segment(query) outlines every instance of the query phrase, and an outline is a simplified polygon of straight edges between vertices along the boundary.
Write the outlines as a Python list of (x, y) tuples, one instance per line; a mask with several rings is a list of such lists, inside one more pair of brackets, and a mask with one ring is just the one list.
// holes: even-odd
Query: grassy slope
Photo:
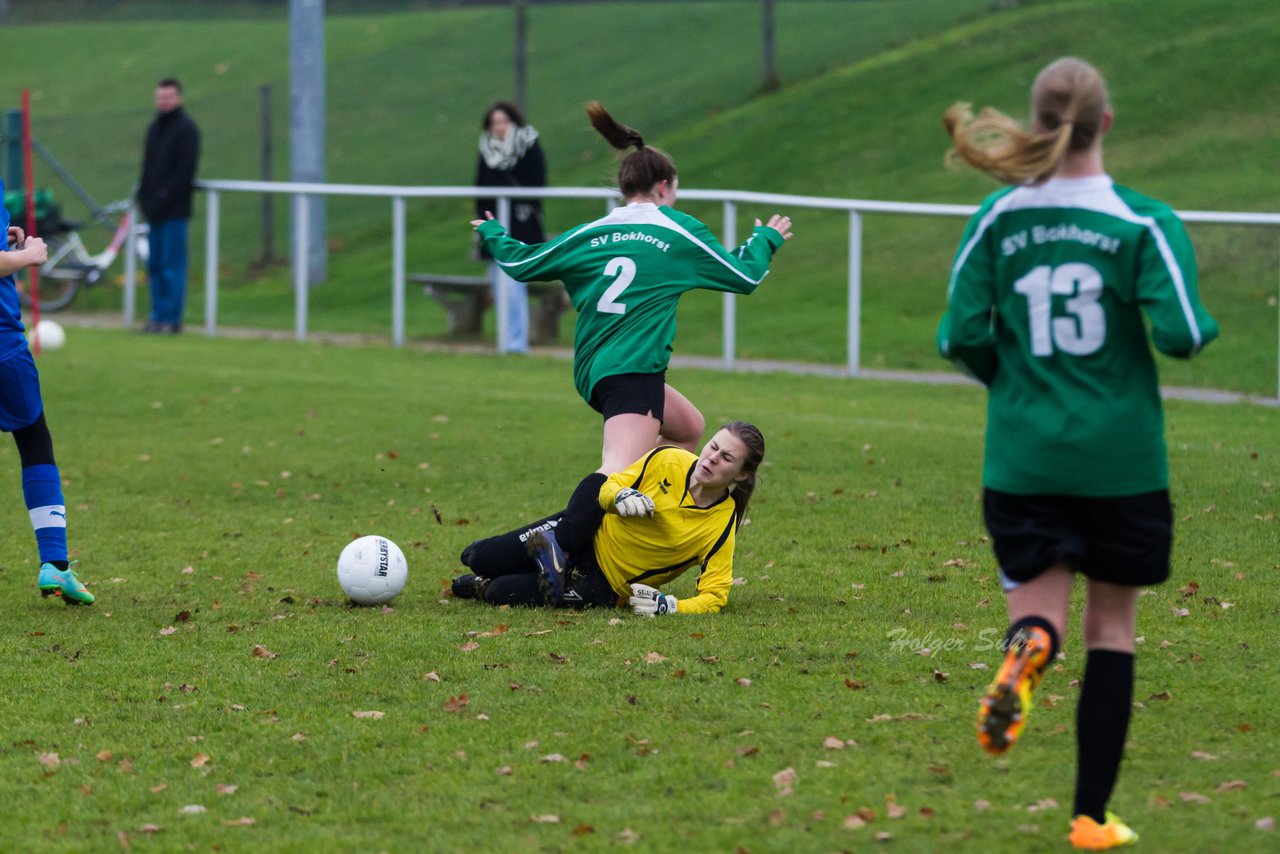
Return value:
[[(0, 642), (7, 691), (1, 695), (0, 844), (7, 850), (107, 850), (123, 831), (139, 850), (600, 850), (639, 834), (635, 850), (816, 851), (861, 849), (883, 830), (904, 850), (1040, 851), (1062, 843), (1070, 795), (1072, 717), (1082, 657), (1073, 631), (1062, 668), (1047, 679), (1028, 734), (1007, 761), (991, 762), (971, 741), (973, 702), (996, 660), (985, 639), (1003, 630), (1003, 610), (975, 499), (983, 403), (981, 390), (686, 372), (687, 389), (714, 421), (744, 414), (763, 426), (770, 452), (734, 573), (745, 579), (720, 617), (646, 621), (608, 612), (569, 615), (440, 603), (437, 591), (469, 539), (541, 515), (593, 461), (598, 432), (559, 362), (200, 339), (162, 340), (83, 329), (40, 364), (72, 514), (72, 544), (101, 601), (73, 612), (35, 596), (27, 561), (31, 538), (16, 477), (0, 478), (0, 608), (7, 616)], [(1276, 410), (1170, 404), (1171, 461), (1180, 519), (1174, 581), (1142, 599), (1136, 713), (1115, 808), (1139, 829), (1151, 850), (1252, 850), (1267, 839), (1252, 823), (1275, 810), (1275, 663), (1262, 642), (1275, 617), (1267, 576), (1275, 561)], [(411, 581), (392, 614), (341, 607), (331, 564), (347, 539), (376, 530), (395, 538), (409, 554)], [(779, 797), (770, 778), (789, 766), (799, 773), (794, 796)], [(858, 831), (840, 825), (862, 806), (877, 818)], [(0, 444), (0, 469), (16, 470), (15, 450)], [(857, 740), (857, 748), (824, 749), (830, 737)], [(355, 720), (353, 710), (383, 710), (384, 720)], [(466, 694), (465, 713), (447, 712), (446, 701)], [(1183, 803), (1180, 792), (1203, 793), (1210, 804)], [(887, 819), (889, 798), (908, 814)], [(253, 658), (256, 643), (280, 657)]]
[[(532, 17), (531, 115), (545, 136), (556, 184), (599, 186), (608, 183), (612, 163), (577, 111), (582, 100), (598, 95), (677, 156), (687, 186), (733, 187), (854, 197), (975, 202), (993, 186), (981, 176), (943, 171), (938, 116), (953, 99), (964, 98), (1022, 114), (1028, 80), (1047, 59), (1073, 51), (1096, 61), (1111, 78), (1119, 120), (1107, 161), (1117, 178), (1183, 208), (1265, 209), (1280, 86), (1264, 67), (1269, 45), (1280, 35), (1280, 11), (1254, 0), (1224, 2), (1059, 0), (992, 15), (982, 3), (798, 3), (779, 6), (780, 64), (790, 84), (779, 95), (751, 98), (757, 71), (755, 20), (745, 4), (645, 5), (629, 15), (620, 8), (540, 7)], [(329, 20), (330, 179), (343, 181), (457, 183), (470, 176), (476, 107), (506, 90), (507, 14), (481, 10)], [(0, 41), (23, 32), (84, 46), (71, 52), (98, 57), (88, 76), (70, 62), (49, 71), (42, 114), (60, 153), (73, 123), (55, 118), (91, 103), (102, 105), (80, 151), (68, 140), (65, 158), (121, 193), (132, 178), (150, 80), (181, 24), (8, 29)], [(1225, 338), (1194, 363), (1166, 365), (1167, 381), (1271, 393), (1275, 386), (1275, 230), (1197, 227), (1205, 300), (1223, 323)], [(960, 220), (876, 217), (866, 220), (862, 362), (872, 366), (936, 367), (931, 330)], [(744, 356), (839, 362), (844, 360), (844, 217), (801, 211), (799, 238), (781, 257), (768, 287), (739, 306), (739, 340)], [(257, 82), (274, 80), (281, 105), (285, 89), (284, 28), (279, 22), (201, 24), (204, 35), (180, 62), (208, 136), (204, 175), (244, 177), (254, 175), (252, 116)], [(333, 285), (314, 292), (312, 321), (317, 328), (384, 330), (389, 310), (388, 212), (382, 203), (335, 202), (331, 208)], [(293, 314), (286, 273), (246, 283), (236, 260), (256, 253), (257, 200), (225, 200), (223, 322), (289, 326)], [(466, 204), (410, 207), (409, 268), (467, 273)], [(678, 346), (684, 352), (719, 352), (719, 298), (695, 293), (685, 300)], [(439, 336), (444, 316), (416, 297), (408, 303), (411, 336)], [(595, 214), (595, 204), (565, 203), (548, 208), (553, 230)], [(84, 305), (118, 305), (118, 294), (101, 293)], [(691, 211), (719, 223), (718, 210), (690, 205)], [(129, 140), (99, 153), (102, 137)], [(608, 44), (607, 54), (581, 47)]]

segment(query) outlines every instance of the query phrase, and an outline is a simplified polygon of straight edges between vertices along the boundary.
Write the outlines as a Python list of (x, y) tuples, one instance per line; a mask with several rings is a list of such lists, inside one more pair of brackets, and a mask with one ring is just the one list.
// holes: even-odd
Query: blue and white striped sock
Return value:
[(24, 498), (35, 534), (41, 563), (61, 563), (64, 569), (68, 558), (66, 527), (66, 511), (58, 466), (50, 464), (40, 464), (27, 467), (22, 470)]

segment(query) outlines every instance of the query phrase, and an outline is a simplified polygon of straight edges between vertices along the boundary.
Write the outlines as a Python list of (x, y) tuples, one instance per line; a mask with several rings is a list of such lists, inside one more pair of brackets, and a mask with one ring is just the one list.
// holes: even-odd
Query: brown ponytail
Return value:
[(740, 528), (745, 518), (747, 509), (757, 483), (757, 471), (764, 458), (765, 450), (765, 443), (762, 433), (755, 425), (742, 421), (733, 421), (723, 425), (720, 429), (727, 431), (743, 442), (747, 452), (743, 462), (742, 473), (748, 476), (735, 484), (730, 493), (735, 505), (736, 526)]
[(656, 185), (663, 181), (674, 181), (677, 175), (674, 163), (668, 155), (656, 148), (646, 145), (640, 132), (616, 121), (599, 101), (590, 101), (585, 108), (594, 129), (619, 152), (632, 147), (636, 149), (625, 157), (620, 165), (618, 177), (619, 189), (627, 199), (650, 193)]
[(1040, 72), (1032, 86), (1032, 110), (1035, 128), (1029, 132), (1015, 120), (993, 108), (984, 108), (975, 118), (970, 104), (959, 101), (944, 113), (943, 125), (955, 145), (947, 154), (947, 164), (953, 164), (957, 158), (1005, 183), (1016, 185), (1041, 183), (1051, 177), (1068, 153), (1088, 149), (1097, 139), (1108, 104), (1106, 84), (1096, 69), (1079, 59), (1067, 57), (1055, 61)]

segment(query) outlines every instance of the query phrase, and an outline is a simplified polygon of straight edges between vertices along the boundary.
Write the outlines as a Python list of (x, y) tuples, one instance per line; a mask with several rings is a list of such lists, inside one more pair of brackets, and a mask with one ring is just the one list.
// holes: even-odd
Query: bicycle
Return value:
[[(113, 218), (119, 215), (110, 241), (104, 250), (95, 254), (90, 253), (79, 232), (86, 224), (63, 220), (59, 205), (53, 202), (51, 192), (43, 189), (36, 192), (36, 234), (45, 240), (48, 248), (48, 259), (39, 269), (40, 306), (43, 311), (54, 312), (64, 309), (72, 302), (82, 286), (87, 287), (100, 283), (127, 241), (130, 228), (136, 228), (136, 252), (139, 260), (145, 262), (148, 248), (146, 224), (134, 224), (135, 219), (129, 198), (98, 207), (91, 212), (92, 222), (110, 226)], [(20, 199), (16, 205), (8, 198), (12, 223), (25, 228), (24, 204)], [(18, 289), (23, 307), (30, 307), (31, 297), (24, 278)]]

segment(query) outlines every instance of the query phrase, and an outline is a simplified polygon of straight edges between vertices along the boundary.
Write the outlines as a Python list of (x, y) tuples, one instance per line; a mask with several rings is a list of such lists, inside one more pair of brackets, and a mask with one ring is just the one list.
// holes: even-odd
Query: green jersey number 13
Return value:
[[(1102, 276), (1096, 268), (1084, 263), (1068, 263), (1055, 267), (1037, 266), (1014, 283), (1014, 290), (1027, 298), (1032, 354), (1037, 357), (1051, 356), (1055, 349), (1071, 355), (1084, 356), (1097, 351), (1104, 343), (1106, 332), (1106, 316), (1099, 302), (1102, 292)], [(1052, 295), (1068, 296), (1064, 306), (1069, 316), (1052, 317)]]
[(622, 315), (626, 310), (626, 304), (616, 301), (634, 280), (637, 270), (637, 266), (631, 258), (619, 256), (612, 259), (605, 265), (604, 276), (616, 276), (614, 282), (607, 288), (598, 301), (596, 308), (597, 312)]

